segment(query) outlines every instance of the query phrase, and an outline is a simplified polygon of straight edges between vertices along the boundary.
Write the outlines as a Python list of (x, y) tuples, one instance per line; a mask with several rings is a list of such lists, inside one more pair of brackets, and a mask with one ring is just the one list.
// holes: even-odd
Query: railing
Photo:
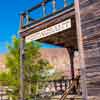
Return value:
[[(65, 79), (67, 80), (59, 79), (61, 80), (56, 80), (42, 81), (34, 81), (32, 82), (36, 84), (40, 85), (38, 84), (42, 84), (45, 86), (42, 86), (42, 89), (44, 89), (44, 93), (48, 91), (45, 91), (47, 87), (49, 89), (48, 93), (53, 93), (54, 91), (54, 94), (63, 94), (67, 87), (68, 88), (69, 87), (71, 80), (72, 79)], [(44, 83), (45, 84), (43, 84), (43, 83)], [(40, 91), (41, 91), (41, 90), (40, 89)]]
[[(77, 76), (75, 80), (74, 78), (68, 88), (67, 87), (63, 94), (59, 100), (65, 100), (70, 93), (72, 91), (77, 93), (75, 94), (79, 94), (77, 95), (81, 94), (80, 87), (80, 82), (79, 84), (80, 76)], [(77, 92), (77, 90), (78, 90), (78, 91)]]
[(44, 0), (44, 1), (40, 3), (34, 7), (33, 7), (30, 9), (29, 9), (23, 13), (22, 12), (21, 17), (20, 21), (21, 19), (20, 25), (21, 23), (21, 28), (25, 26), (38, 21), (39, 20), (43, 20), (41, 19), (46, 18), (50, 16), (55, 14), (56, 13), (65, 9), (66, 8), (68, 8), (72, 6), (73, 4), (73, 0)]
[[(74, 85), (76, 88), (77, 84), (76, 86), (77, 82), (78, 81), (80, 80), (74, 80), (69, 79), (65, 80), (59, 80), (45, 81), (37, 81), (38, 83), (38, 87), (40, 82), (40, 85), (42, 83), (43, 84), (44, 82), (44, 86), (46, 83), (46, 87), (43, 88), (42, 86), (43, 90), (42, 91), (40, 90), (42, 92), (38, 92), (38, 94), (34, 94), (34, 96), (32, 96), (33, 99), (38, 100), (53, 100), (51, 99), (56, 100), (60, 100), (58, 99), (63, 100), (70, 100), (70, 98), (71, 97), (67, 97), (67, 93), (69, 95), (76, 95), (79, 93), (74, 93), (76, 92), (72, 90), (74, 90)], [(47, 89), (45, 88), (50, 88), (49, 91), (44, 91)], [(77, 100), (81, 99), (80, 98), (80, 97), (74, 97), (77, 98), (78, 98)], [(71, 98), (75, 98), (72, 96)], [(36, 83), (35, 81), (34, 83)], [(61, 97), (58, 97), (59, 96)]]

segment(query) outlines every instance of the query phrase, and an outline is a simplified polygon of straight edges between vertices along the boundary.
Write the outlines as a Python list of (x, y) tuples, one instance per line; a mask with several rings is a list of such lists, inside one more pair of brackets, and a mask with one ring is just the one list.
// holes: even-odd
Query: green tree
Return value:
[[(30, 96), (36, 93), (38, 93), (38, 91), (37, 91), (39, 87), (39, 86), (37, 87), (37, 82), (44, 79), (45, 81), (47, 78), (47, 74), (49, 73), (46, 73), (50, 68), (51, 67), (47, 65), (49, 65), (47, 61), (42, 59), (39, 51), (40, 50), (39, 47), (40, 49), (40, 44), (36, 42), (32, 43), (32, 42), (25, 45), (25, 49), (24, 66), (24, 76), (25, 74), (24, 83), (25, 92), (24, 94), (26, 98), (30, 98)], [(2, 85), (6, 84), (5, 85), (12, 89), (11, 96), (12, 94), (13, 100), (18, 100), (19, 98), (20, 82), (20, 45), (19, 47), (20, 43), (20, 39), (18, 39), (15, 37), (13, 37), (13, 45), (8, 45), (8, 53), (6, 55), (6, 65), (9, 70), (7, 73), (1, 73), (0, 75), (0, 79), (2, 84), (0, 85)], [(4, 77), (6, 78), (3, 78)]]

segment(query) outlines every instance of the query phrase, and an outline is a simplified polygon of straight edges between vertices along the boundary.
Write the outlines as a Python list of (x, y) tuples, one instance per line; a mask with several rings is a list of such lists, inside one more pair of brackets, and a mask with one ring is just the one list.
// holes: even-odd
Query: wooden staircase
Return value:
[(73, 81), (70, 85), (68, 89), (67, 87), (64, 93), (59, 100), (65, 100), (65, 99), (71, 90), (73, 89), (75, 85), (75, 81)]
[[(68, 88), (65, 89), (65, 91), (59, 100), (67, 100), (67, 97), (74, 88), (75, 90), (79, 89), (79, 78), (81, 77), (77, 77), (77, 78), (72, 80)], [(71, 99), (68, 100), (75, 100), (75, 98)], [(82, 96), (81, 99), (79, 100), (82, 100)], [(77, 94), (79, 94), (78, 92)]]

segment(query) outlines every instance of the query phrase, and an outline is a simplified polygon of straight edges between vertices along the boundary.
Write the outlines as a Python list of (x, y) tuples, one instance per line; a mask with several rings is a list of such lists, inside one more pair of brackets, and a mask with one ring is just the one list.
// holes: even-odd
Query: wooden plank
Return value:
[[(92, 95), (99, 96), (100, 96), (100, 88), (88, 88), (89, 94), (90, 95), (91, 95), (94, 96)], [(99, 100), (99, 99), (98, 98), (98, 100)]]
[(100, 65), (98, 64), (93, 65), (91, 66), (92, 65), (86, 66), (86, 70), (87, 74), (89, 71), (90, 73), (95, 72), (100, 72)]
[[(99, 36), (97, 39), (95, 38), (91, 40), (88, 39), (86, 42), (84, 40), (84, 45), (85, 53), (88, 53), (88, 51), (92, 53), (92, 50), (94, 54), (94, 51), (99, 50), (96, 52), (99, 52), (100, 50), (100, 41)], [(91, 56), (91, 55), (90, 54), (90, 56)]]
[(91, 6), (92, 3), (92, 5), (98, 2), (98, 0), (80, 0), (80, 9), (82, 9), (83, 7), (83, 9), (89, 6)]
[(86, 59), (85, 64), (91, 64), (91, 65), (95, 63), (100, 64), (100, 57), (95, 57), (87, 58), (86, 56), (85, 61)]

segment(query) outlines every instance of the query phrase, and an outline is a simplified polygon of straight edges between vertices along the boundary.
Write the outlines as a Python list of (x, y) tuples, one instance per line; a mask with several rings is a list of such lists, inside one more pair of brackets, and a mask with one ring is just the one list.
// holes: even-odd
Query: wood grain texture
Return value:
[(84, 52), (85, 58), (86, 74), (87, 87), (88, 91), (88, 95), (93, 96), (100, 96), (100, 0), (79, 0), (80, 2), (80, 6), (81, 22), (82, 32), (83, 38)]

